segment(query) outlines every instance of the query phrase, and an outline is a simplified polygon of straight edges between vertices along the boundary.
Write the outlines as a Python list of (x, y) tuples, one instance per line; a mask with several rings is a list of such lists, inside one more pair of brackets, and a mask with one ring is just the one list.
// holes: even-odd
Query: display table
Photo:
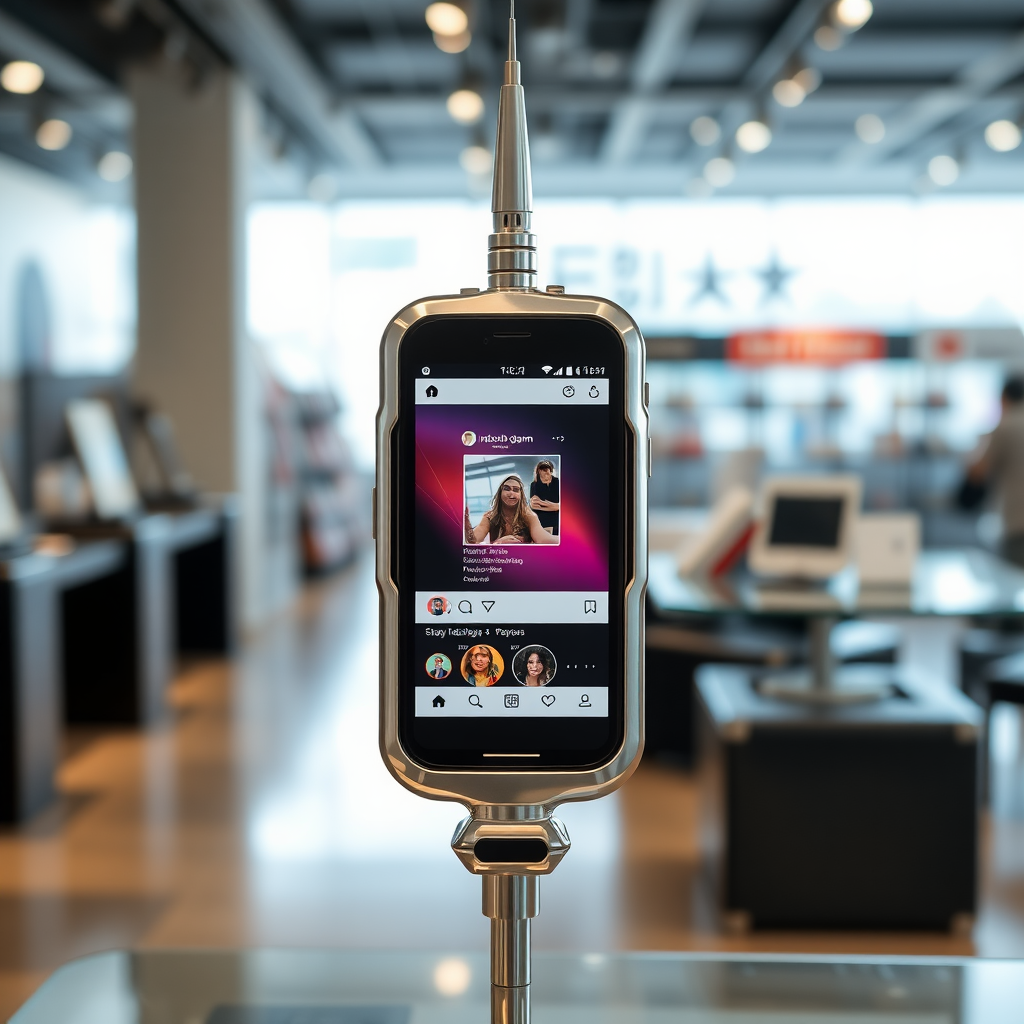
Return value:
[[(820, 691), (841, 690), (842, 672), (836, 671), (831, 639), (832, 630), (840, 619), (863, 616), (1024, 616), (1024, 571), (980, 549), (922, 551), (911, 584), (906, 587), (861, 587), (854, 572), (846, 571), (820, 587), (770, 583), (745, 574), (712, 581), (679, 578), (672, 555), (658, 552), (650, 556), (648, 595), (658, 615), (664, 618), (704, 616), (721, 617), (735, 612), (760, 619), (801, 617), (807, 620), (810, 644), (808, 688)], [(864, 680), (868, 674), (860, 667), (850, 674), (855, 682)], [(886, 679), (889, 673), (880, 669), (875, 671), (875, 679)]]
[(166, 689), (171, 678), (177, 649), (229, 652), (234, 646), (235, 604), (232, 583), (232, 553), (238, 516), (230, 503), (221, 508), (203, 508), (180, 513), (147, 515), (128, 523), (73, 526), (68, 531), (80, 537), (118, 539), (128, 546), (128, 557), (120, 573), (66, 591), (64, 598), (63, 654), (65, 714), (70, 723), (141, 724), (157, 721), (164, 715)]
[[(661, 618), (741, 615), (745, 621), (800, 617), (808, 621), (811, 647), (807, 703), (778, 696), (778, 673), (736, 666), (704, 666), (697, 674), (703, 747), (704, 803), (716, 828), (707, 829), (709, 862), (718, 868), (721, 907), (733, 925), (804, 927), (956, 927), (966, 923), (975, 907), (978, 765), (984, 753), (982, 714), (975, 704), (934, 680), (915, 680), (902, 666), (860, 665), (835, 669), (831, 630), (839, 620), (864, 615), (907, 616), (1024, 615), (1024, 572), (981, 550), (923, 551), (909, 588), (861, 588), (854, 573), (844, 573), (822, 588), (773, 586), (744, 575), (714, 583), (679, 578), (671, 555), (651, 555), (648, 595)], [(889, 692), (891, 696), (861, 706), (843, 701), (859, 693)]]
[[(960, 959), (736, 956), (660, 953), (575, 956), (547, 954), (534, 957), (532, 990), (533, 1018), (538, 1024), (669, 1024), (775, 1024), (802, 1020), (816, 1024), (922, 1022), (969, 1024), (1017, 1024), (1024, 1001), (1024, 962)], [(486, 955), (295, 950), (239, 952), (110, 952), (75, 961), (59, 969), (12, 1018), (12, 1024), (483, 1024), (489, 1020), (489, 970)]]
[(61, 632), (60, 595), (64, 591), (115, 576), (123, 569), (127, 559), (126, 545), (116, 541), (102, 541), (82, 544), (59, 558), (40, 554), (28, 554), (0, 562), (0, 821), (7, 823), (22, 821), (46, 804), (53, 795), (61, 723), (60, 644)]

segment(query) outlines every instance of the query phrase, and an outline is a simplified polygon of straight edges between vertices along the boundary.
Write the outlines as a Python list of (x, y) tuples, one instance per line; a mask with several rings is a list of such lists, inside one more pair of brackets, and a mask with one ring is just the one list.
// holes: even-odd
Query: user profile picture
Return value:
[(493, 647), (483, 644), (479, 644), (470, 647), (463, 656), (460, 668), (464, 681), (475, 686), (491, 686), (498, 682), (504, 673), (504, 661), (502, 655)]
[(462, 435), (462, 442), (465, 446), (470, 447), (475, 445), (477, 440), (477, 435), (472, 430), (466, 430)]
[(450, 603), (444, 596), (433, 596), (427, 600), (427, 609), (429, 613), (436, 616), (440, 616), (450, 612)]
[(442, 653), (436, 653), (428, 657), (425, 663), (425, 669), (429, 677), (438, 680), (442, 680), (446, 678), (450, 675), (452, 669), (452, 665), (449, 657)]
[(548, 684), (555, 676), (557, 669), (556, 659), (550, 649), (540, 645), (529, 645), (518, 651), (513, 660), (512, 671), (515, 678), (520, 684), (527, 686), (543, 686)]

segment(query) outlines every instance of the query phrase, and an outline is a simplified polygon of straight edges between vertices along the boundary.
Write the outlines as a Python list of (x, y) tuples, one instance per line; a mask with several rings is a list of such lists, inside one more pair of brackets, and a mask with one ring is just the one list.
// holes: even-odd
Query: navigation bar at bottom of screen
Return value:
[(426, 687), (420, 686), (416, 688), (415, 713), (417, 717), (449, 718), (454, 717), (608, 717), (608, 687), (515, 687), (486, 687), (452, 686)]

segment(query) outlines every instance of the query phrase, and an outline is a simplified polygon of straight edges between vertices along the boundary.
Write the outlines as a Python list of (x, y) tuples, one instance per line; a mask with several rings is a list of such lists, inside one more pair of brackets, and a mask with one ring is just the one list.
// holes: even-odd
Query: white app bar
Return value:
[(553, 686), (548, 688), (515, 686), (475, 687), (462, 685), (458, 686), (416, 687), (415, 712), (417, 717), (451, 718), (498, 717), (608, 717), (608, 687)]
[(510, 592), (492, 591), (440, 592), (418, 591), (416, 595), (416, 624), (444, 626), (466, 623), (589, 623), (604, 624), (608, 622), (608, 592)]
[(415, 385), (416, 404), (491, 406), (496, 405), (525, 405), (580, 406), (608, 404), (608, 380), (604, 378), (511, 378), (489, 379), (461, 378), (429, 378), (417, 378)]

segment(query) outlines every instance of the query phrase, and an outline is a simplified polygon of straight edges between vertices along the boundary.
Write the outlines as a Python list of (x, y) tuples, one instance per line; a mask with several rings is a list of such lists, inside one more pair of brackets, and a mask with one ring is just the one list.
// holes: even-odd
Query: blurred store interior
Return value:
[[(487, 942), (477, 886), (447, 849), (462, 808), (418, 800), (387, 776), (377, 750), (378, 637), (370, 523), (381, 330), (412, 298), (484, 286), (494, 125), (507, 14), (502, 0), (68, 0), (0, 0), (0, 471), (0, 730), (8, 752), (0, 778), (0, 1015), (6, 1019), (57, 966), (107, 948), (291, 946), (471, 950)], [(652, 448), (647, 750), (636, 776), (612, 798), (564, 808), (574, 854), (548, 882), (534, 940), (542, 951), (705, 950), (1024, 957), (1024, 10), (1018, 0), (520, 0), (516, 7), (530, 127), (541, 284), (610, 297), (630, 311), (647, 337)], [(716, 782), (713, 760), (740, 756), (710, 697), (768, 666), (812, 667), (821, 634), (834, 662), (905, 670), (922, 690), (919, 730), (957, 737), (947, 758), (912, 731), (859, 747), (818, 738), (777, 764), (767, 740), (746, 784), (739, 760)], [(750, 599), (739, 541), (766, 480), (806, 475), (860, 479), (858, 517), (914, 535), (906, 576), (868, 600), (863, 554), (847, 550), (855, 597), (838, 588), (826, 611)], [(686, 561), (738, 488), (756, 499), (709, 562)], [(727, 801), (732, 845), (707, 843), (707, 813)], [(808, 872), (777, 832), (823, 842)], [(780, 804), (788, 776), (839, 780)], [(844, 799), (861, 815), (855, 843), (843, 834)], [(836, 628), (816, 634), (819, 611)]]

